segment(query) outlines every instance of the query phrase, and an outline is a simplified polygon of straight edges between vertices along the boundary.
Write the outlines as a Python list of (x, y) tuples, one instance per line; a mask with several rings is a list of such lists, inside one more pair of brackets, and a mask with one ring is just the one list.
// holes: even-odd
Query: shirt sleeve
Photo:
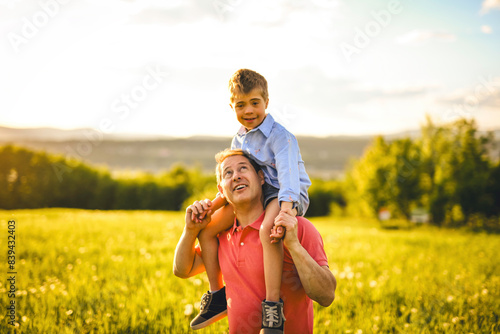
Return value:
[(312, 223), (308, 220), (302, 217), (297, 217), (299, 226), (298, 237), (301, 244), (316, 262), (321, 266), (328, 266), (328, 262), (325, 250), (324, 249), (324, 243), (322, 238), (319, 232)]
[(280, 187), (278, 198), (280, 203), (284, 201), (289, 202), (299, 202), (300, 194), (299, 156), (299, 150), (298, 143), (295, 137), (283, 128), (282, 130), (275, 130), (272, 136), (272, 141), (270, 146), (275, 156), (276, 168), (278, 176), (278, 180)]
[[(318, 265), (323, 266), (328, 266), (328, 260), (324, 249), (324, 245), (323, 240), (319, 232), (311, 222), (305, 218), (297, 215), (298, 223), (298, 227), (297, 236), (301, 245), (308, 253)], [(296, 270), (289, 250), (285, 247), (284, 252), (284, 256), (283, 271), (291, 271)]]
[(195, 253), (199, 256), (201, 257), (201, 248), (199, 244), (198, 243), (195, 247)]

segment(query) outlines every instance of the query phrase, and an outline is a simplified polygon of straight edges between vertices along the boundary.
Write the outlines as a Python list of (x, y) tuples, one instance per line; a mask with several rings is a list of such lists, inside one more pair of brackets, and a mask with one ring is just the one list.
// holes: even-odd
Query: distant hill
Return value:
[[(89, 136), (92, 138), (96, 138), (98, 134), (104, 135), (93, 129), (87, 128), (71, 129), (69, 130), (49, 127), (35, 128), (18, 128), (4, 127), (0, 126), (0, 143), (16, 141), (53, 141), (88, 140)], [(163, 139), (174, 138), (169, 136), (149, 135), (142, 135), (138, 136), (123, 134), (105, 134), (106, 140), (144, 140)]]
[[(88, 129), (65, 130), (49, 128), (23, 129), (0, 127), (0, 144), (11, 143), (37, 150), (42, 150), (81, 159), (93, 165), (105, 165), (114, 170), (141, 170), (156, 172), (167, 169), (178, 162), (188, 166), (198, 166), (208, 172), (212, 172), (215, 165), (214, 154), (230, 146), (231, 137), (199, 137), (181, 138), (150, 136), (142, 136), (133, 138), (125, 135), (106, 135), (102, 136), (94, 130)], [(318, 137), (310, 137), (298, 136), (298, 140), (308, 173), (313, 176), (330, 178), (341, 176), (350, 159), (358, 158), (362, 155), (365, 148), (370, 144), (372, 137), (366, 136), (354, 137), (346, 136)], [(389, 139), (409, 136), (414, 137), (416, 133), (412, 131), (396, 135), (385, 136)]]

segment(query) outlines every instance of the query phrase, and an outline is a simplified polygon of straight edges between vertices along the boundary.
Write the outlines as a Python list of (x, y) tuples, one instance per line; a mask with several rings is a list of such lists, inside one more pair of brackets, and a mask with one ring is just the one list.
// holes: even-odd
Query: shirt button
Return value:
[(244, 242), (241, 242), (240, 245), (243, 246), (244, 244)]

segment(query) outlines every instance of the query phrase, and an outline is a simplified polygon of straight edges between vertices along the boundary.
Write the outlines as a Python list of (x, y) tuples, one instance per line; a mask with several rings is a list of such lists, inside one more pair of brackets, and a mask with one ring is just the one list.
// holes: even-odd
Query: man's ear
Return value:
[(259, 178), (260, 178), (261, 184), (262, 186), (265, 182), (264, 174), (262, 170), (259, 170), (258, 173)]
[(221, 198), (225, 198), (225, 195), (224, 197), (222, 186), (221, 188), (220, 184), (218, 184), (217, 187)]

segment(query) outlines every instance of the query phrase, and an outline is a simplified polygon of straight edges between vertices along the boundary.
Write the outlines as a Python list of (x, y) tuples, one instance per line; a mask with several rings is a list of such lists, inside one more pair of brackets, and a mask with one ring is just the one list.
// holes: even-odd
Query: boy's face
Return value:
[(257, 127), (262, 123), (266, 116), (265, 110), (267, 109), (268, 104), (269, 100), (265, 101), (261, 94), (259, 89), (255, 88), (248, 94), (234, 97), (233, 101), (230, 105), (232, 109), (236, 112), (237, 119), (245, 128), (249, 130), (253, 129)]

